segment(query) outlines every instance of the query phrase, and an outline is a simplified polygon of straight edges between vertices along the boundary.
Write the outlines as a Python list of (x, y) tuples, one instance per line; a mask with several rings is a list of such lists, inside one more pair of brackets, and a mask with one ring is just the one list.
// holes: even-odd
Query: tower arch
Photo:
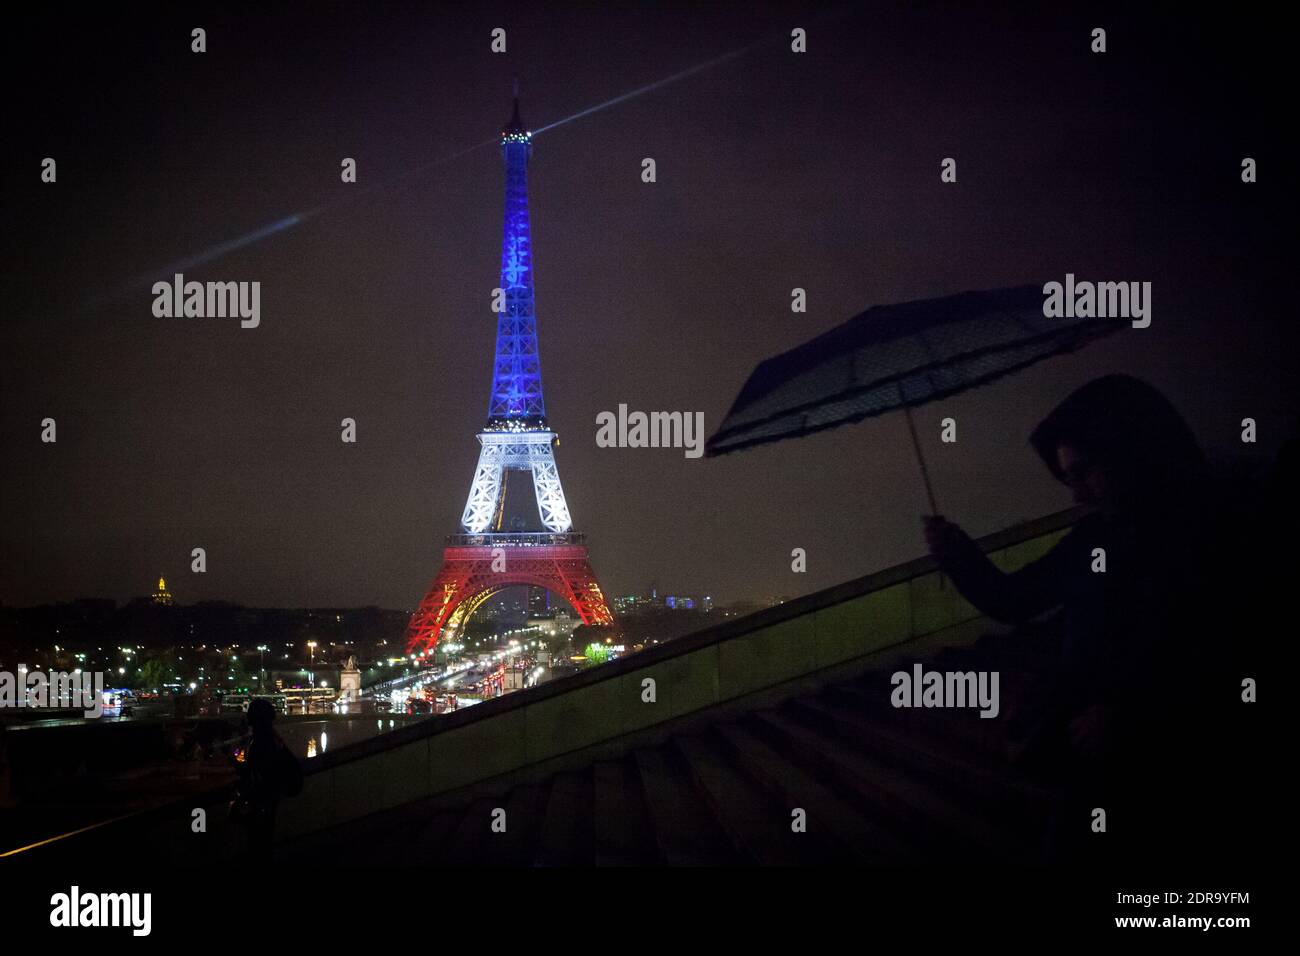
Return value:
[[(462, 546), (450, 545), (445, 549), (443, 564), (407, 627), (408, 654), (432, 650), (444, 635), (449, 639), (462, 628), (474, 610), (493, 595), (510, 586), (528, 586), (546, 588), (570, 604), (584, 624), (607, 625), (613, 622), (612, 615), (588, 559), (586, 547), (577, 541), (563, 544)], [(500, 555), (505, 557), (506, 571), (492, 570)]]

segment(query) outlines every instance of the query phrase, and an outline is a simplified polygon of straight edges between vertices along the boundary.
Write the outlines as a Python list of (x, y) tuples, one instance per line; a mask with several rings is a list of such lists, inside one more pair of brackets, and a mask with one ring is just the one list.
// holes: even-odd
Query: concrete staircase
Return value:
[[(1016, 770), (1003, 755), (1005, 720), (981, 720), (976, 710), (896, 709), (890, 704), (890, 673), (907, 664), (886, 666), (767, 707), (698, 722), (660, 742), (527, 782), (420, 800), (280, 844), (276, 858), (297, 863), (547, 866), (586, 865), (866, 864), (1027, 863), (1038, 862), (1055, 796), (1054, 782)], [(1000, 671), (1004, 712), (1051, 662), (1052, 635), (1041, 631), (1024, 637), (991, 635), (968, 647), (942, 649), (927, 663), (931, 668)], [(806, 832), (793, 832), (795, 809), (806, 814)], [(505, 810), (505, 832), (493, 831), (494, 811)]]

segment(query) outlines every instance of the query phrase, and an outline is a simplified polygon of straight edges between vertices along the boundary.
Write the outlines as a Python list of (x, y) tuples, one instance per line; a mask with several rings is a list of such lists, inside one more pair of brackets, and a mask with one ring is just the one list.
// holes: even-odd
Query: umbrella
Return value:
[(932, 511), (939, 513), (911, 414), (911, 408), (973, 388), (1055, 355), (1070, 352), (1127, 324), (1113, 318), (1050, 318), (1043, 315), (1044, 290), (1040, 284), (1013, 288), (967, 292), (942, 298), (874, 307), (800, 346), (762, 362), (749, 377), (719, 429), (706, 444), (706, 454), (717, 455), (862, 420), (900, 408), (904, 409)]

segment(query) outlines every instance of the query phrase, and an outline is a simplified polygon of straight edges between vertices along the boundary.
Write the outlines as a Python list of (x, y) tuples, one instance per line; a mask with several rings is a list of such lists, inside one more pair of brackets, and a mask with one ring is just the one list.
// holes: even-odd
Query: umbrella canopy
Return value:
[(1043, 315), (1044, 292), (1040, 284), (1006, 289), (967, 292), (943, 298), (874, 307), (800, 346), (762, 362), (750, 376), (722, 424), (705, 446), (708, 455), (719, 455), (760, 444), (806, 435), (901, 408), (906, 409), (980, 385), (1052, 356), (1072, 351), (1129, 323), (1113, 318), (1048, 318)]

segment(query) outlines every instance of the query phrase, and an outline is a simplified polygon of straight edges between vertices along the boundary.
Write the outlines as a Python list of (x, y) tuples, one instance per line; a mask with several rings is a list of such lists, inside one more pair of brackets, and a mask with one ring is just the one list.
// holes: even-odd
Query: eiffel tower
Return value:
[[(486, 427), (477, 435), (481, 448), (469, 496), (461, 519), (462, 533), (448, 536), (441, 568), (407, 626), (407, 653), (431, 651), (441, 639), (453, 640), (480, 604), (507, 587), (526, 585), (548, 589), (570, 603), (584, 624), (612, 624), (612, 615), (589, 562), (585, 536), (574, 531), (553, 451), (558, 439), (546, 420), (536, 328), (526, 167), (532, 154), (531, 134), (520, 119), (517, 87), (512, 117), (501, 133), (501, 149), (506, 167), (504, 227), (496, 350)], [(543, 531), (503, 530), (508, 473), (530, 472)]]

